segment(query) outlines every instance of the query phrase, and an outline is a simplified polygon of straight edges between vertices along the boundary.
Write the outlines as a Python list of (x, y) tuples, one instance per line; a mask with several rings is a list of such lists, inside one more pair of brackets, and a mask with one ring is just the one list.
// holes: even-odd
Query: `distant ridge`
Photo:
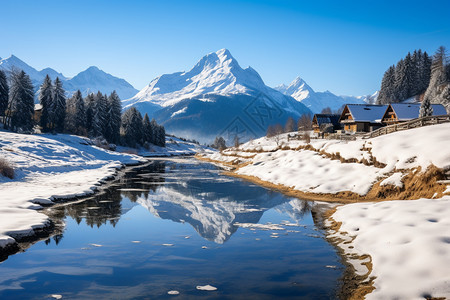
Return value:
[(9, 58), (4, 59), (0, 59), (0, 69), (6, 71), (16, 68), (22, 70), (28, 74), (37, 92), (45, 77), (47, 74), (54, 80), (57, 76), (62, 80), (64, 88), (69, 96), (79, 89), (85, 97), (88, 93), (100, 91), (109, 95), (115, 89), (121, 99), (125, 99), (134, 96), (138, 91), (133, 86), (123, 79), (114, 76), (104, 72), (96, 67), (91, 67), (71, 78), (67, 78), (62, 74), (51, 68), (46, 68), (40, 71), (37, 70), (26, 63), (12, 54)]

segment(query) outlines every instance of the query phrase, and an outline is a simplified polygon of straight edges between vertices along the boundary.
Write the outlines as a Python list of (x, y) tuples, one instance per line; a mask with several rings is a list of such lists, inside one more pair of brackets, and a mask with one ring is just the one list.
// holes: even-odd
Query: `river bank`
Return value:
[(137, 165), (148, 161), (139, 156), (128, 154), (108, 151), (92, 145), (89, 140), (80, 137), (62, 134), (58, 135), (25, 135), (2, 131), (0, 135), (0, 155), (13, 166), (15, 174), (13, 179), (0, 176), (0, 248), (2, 253), (15, 252), (19, 249), (18, 243), (34, 239), (47, 234), (54, 226), (47, 216), (39, 212), (44, 206), (48, 206), (58, 201), (82, 197), (94, 194), (100, 186), (118, 175), (118, 171), (125, 166)]
[[(450, 233), (448, 214), (449, 200), (448, 175), (450, 167), (450, 158), (448, 133), (450, 129), (449, 123), (395, 133), (372, 139), (350, 141), (314, 140), (309, 143), (299, 140), (288, 140), (287, 135), (254, 140), (235, 148), (231, 148), (219, 153), (203, 155), (198, 158), (222, 165), (233, 176), (240, 177), (290, 195), (306, 199), (347, 203), (328, 214), (329, 218), (325, 225), (329, 231), (329, 240), (339, 248), (360, 284), (349, 287), (354, 289), (350, 297), (373, 299), (421, 299), (435, 297), (450, 297), (449, 285), (450, 275), (446, 267), (450, 264), (450, 244), (448, 240)], [(379, 202), (387, 200), (399, 200), (403, 201)]]

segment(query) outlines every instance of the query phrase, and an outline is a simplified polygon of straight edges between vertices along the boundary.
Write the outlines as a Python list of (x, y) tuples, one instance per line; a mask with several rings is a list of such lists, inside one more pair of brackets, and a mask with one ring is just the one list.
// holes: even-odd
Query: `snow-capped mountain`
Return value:
[(91, 92), (95, 92), (100, 91), (108, 94), (115, 90), (122, 99), (128, 98), (136, 94), (137, 90), (130, 84), (123, 79), (118, 78), (104, 72), (96, 67), (91, 67), (72, 78), (68, 78), (51, 68), (46, 68), (40, 71), (37, 70), (15, 56), (13, 55), (6, 59), (0, 59), (0, 70), (9, 71), (14, 68), (25, 71), (29, 75), (36, 92), (42, 83), (47, 73), (53, 81), (57, 76), (62, 80), (64, 89), (66, 90), (68, 96), (72, 95), (78, 89), (82, 92), (84, 96)]
[(94, 92), (100, 91), (108, 94), (115, 90), (121, 99), (126, 99), (135, 94), (137, 91), (133, 86), (123, 79), (113, 76), (101, 70), (94, 66), (92, 66), (85, 70), (81, 72), (74, 77), (67, 81), (66, 89), (73, 92), (79, 89), (84, 95)]
[(244, 94), (248, 93), (250, 89), (261, 91), (265, 91), (267, 88), (258, 73), (250, 67), (242, 69), (226, 48), (204, 56), (189, 72), (179, 72), (160, 76), (151, 81), (149, 85), (142, 90), (128, 102), (133, 103), (147, 101), (157, 104), (163, 107), (173, 105), (182, 100), (195, 97), (206, 94), (226, 95), (243, 93)]
[[(270, 194), (261, 192), (257, 195), (253, 193), (250, 199), (247, 193), (243, 192), (239, 194), (235, 192), (236, 198), (226, 197), (221, 193), (212, 190), (209, 192), (197, 192), (181, 185), (167, 185), (159, 188), (154, 192), (150, 192), (147, 197), (139, 197), (136, 202), (146, 209), (155, 216), (160, 218), (174, 221), (180, 223), (189, 223), (204, 239), (220, 244), (225, 243), (238, 229), (235, 223), (250, 223), (254, 224), (258, 223), (265, 211), (275, 207), (284, 212), (289, 212), (296, 218), (296, 212), (291, 208), (302, 205), (299, 199), (294, 199), (287, 203), (287, 199), (280, 194)], [(210, 186), (206, 181), (206, 190)]]
[(370, 95), (360, 96), (340, 96), (343, 98), (348, 101), (351, 101), (355, 99), (362, 101), (367, 104), (376, 104), (378, 98), (379, 92), (380, 91), (377, 91)]
[(284, 124), (289, 116), (297, 118), (306, 113), (312, 112), (298, 101), (267, 86), (256, 71), (250, 67), (243, 69), (227, 49), (223, 49), (205, 56), (189, 71), (163, 75), (156, 78), (146, 87), (137, 94), (133, 98), (123, 101), (124, 108), (135, 106), (143, 113), (153, 114), (158, 111), (155, 116), (159, 122), (163, 123), (169, 132), (205, 141), (211, 141), (216, 135), (225, 135), (225, 139), (232, 140), (236, 134), (242, 139), (252, 138), (264, 135), (268, 125), (276, 123)]
[(325, 108), (329, 107), (333, 111), (338, 111), (343, 105), (348, 104), (366, 103), (365, 100), (371, 101), (369, 96), (354, 97), (352, 96), (338, 96), (334, 94), (329, 91), (321, 92), (315, 92), (304, 80), (298, 77), (288, 86), (283, 84), (274, 88), (277, 90), (296, 99), (298, 101), (302, 103), (310, 109), (314, 113), (319, 113)]
[(296, 77), (287, 87), (284, 83), (274, 88), (284, 94), (289, 95), (296, 99), (297, 101), (301, 101), (309, 97), (310, 95), (315, 93), (313, 89), (300, 77)]

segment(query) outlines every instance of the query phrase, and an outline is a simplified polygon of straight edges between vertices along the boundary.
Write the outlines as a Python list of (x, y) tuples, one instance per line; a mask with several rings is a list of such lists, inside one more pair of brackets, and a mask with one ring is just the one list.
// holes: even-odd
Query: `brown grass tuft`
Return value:
[(4, 158), (0, 158), (0, 173), (1, 175), (9, 178), (12, 179), (14, 178), (15, 173), (13, 165), (6, 159)]

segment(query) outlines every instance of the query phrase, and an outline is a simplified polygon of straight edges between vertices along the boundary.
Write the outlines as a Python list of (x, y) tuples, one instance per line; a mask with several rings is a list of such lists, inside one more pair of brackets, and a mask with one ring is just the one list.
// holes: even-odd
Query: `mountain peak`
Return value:
[(193, 98), (207, 94), (227, 95), (234, 94), (249, 94), (253, 91), (265, 90), (266, 86), (257, 72), (253, 69), (249, 67), (245, 69), (241, 68), (236, 59), (231, 54), (226, 48), (204, 55), (192, 69), (186, 72), (179, 72), (171, 74), (164, 74), (151, 81), (149, 85), (139, 92), (136, 96), (131, 99), (130, 103), (134, 103), (137, 101), (150, 101), (163, 107), (172, 105), (184, 99)]
[(215, 52), (218, 57), (221, 58), (233, 58), (229, 50), (225, 48), (221, 49)]
[(98, 67), (94, 66), (91, 66), (84, 71), (97, 72), (101, 71)]

